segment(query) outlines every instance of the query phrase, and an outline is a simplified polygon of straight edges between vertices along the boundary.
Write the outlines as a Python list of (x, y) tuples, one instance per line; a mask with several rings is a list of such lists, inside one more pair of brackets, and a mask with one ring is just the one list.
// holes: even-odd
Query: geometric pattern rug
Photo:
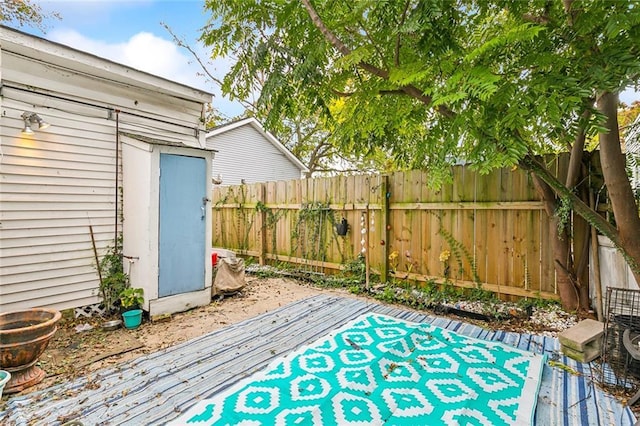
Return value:
[(545, 356), (524, 351), (498, 342), (479, 340), (428, 324), (410, 322), (381, 314), (366, 313), (322, 338), (274, 361), (263, 370), (241, 381), (224, 392), (199, 402), (169, 425), (440, 425), (531, 425), (533, 421)]

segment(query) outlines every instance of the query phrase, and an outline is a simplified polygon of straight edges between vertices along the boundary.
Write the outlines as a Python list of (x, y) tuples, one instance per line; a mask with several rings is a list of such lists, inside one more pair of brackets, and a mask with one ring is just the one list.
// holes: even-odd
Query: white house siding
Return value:
[(96, 302), (96, 274), (88, 225), (93, 225), (98, 245), (101, 249), (113, 238), (114, 220), (114, 190), (113, 131), (103, 125), (90, 126), (96, 133), (80, 131), (70, 138), (66, 133), (73, 133), (73, 129), (63, 125), (79, 127), (83, 122), (74, 122), (70, 117), (54, 116), (38, 110), (41, 116), (54, 124), (46, 131), (40, 131), (30, 137), (21, 137), (22, 120), (18, 119), (23, 110), (32, 111), (34, 107), (6, 96), (3, 103), (2, 139), (0, 224), (0, 267), (1, 271), (0, 294), (0, 311), (50, 305), (63, 308)]
[[(152, 136), (196, 146), (205, 144), (197, 131), (201, 126), (203, 94), (179, 97), (177, 85), (49, 42), (0, 27), (2, 83), (0, 139), (0, 312), (42, 306), (64, 309), (97, 303), (99, 284), (89, 225), (93, 227), (97, 249), (101, 256), (113, 242), (115, 234), (115, 186), (116, 108), (120, 131)], [(19, 117), (24, 111), (37, 113), (52, 126), (29, 136), (22, 136), (23, 120)], [(118, 225), (121, 231), (122, 206), (119, 206)]]
[(241, 184), (243, 180), (247, 184), (259, 182), (297, 179), (301, 178), (301, 169), (294, 164), (284, 153), (266, 139), (260, 132), (250, 125), (244, 125), (206, 139), (208, 147), (217, 151), (213, 165), (213, 177), (217, 178), (219, 174), (222, 178), (222, 185), (234, 185)]

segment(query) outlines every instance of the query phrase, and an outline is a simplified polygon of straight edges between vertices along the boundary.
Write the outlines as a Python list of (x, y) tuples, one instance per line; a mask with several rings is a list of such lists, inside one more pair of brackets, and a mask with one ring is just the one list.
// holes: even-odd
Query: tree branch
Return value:
[[(401, 38), (400, 36), (401, 34), (399, 30), (396, 38), (395, 48), (394, 61), (395, 66), (398, 67), (400, 64), (400, 58)], [(404, 23), (406, 19), (407, 14), (410, 3), (411, 2), (407, 1), (404, 8), (398, 27), (400, 29)]]
[(532, 181), (538, 193), (540, 194), (543, 201), (543, 205), (546, 213), (549, 218), (553, 218), (556, 210), (557, 204), (555, 200), (555, 194), (549, 185), (548, 185), (535, 173), (531, 173)]
[(529, 153), (520, 163), (523, 168), (534, 173), (543, 181), (548, 184), (555, 193), (562, 197), (569, 199), (573, 210), (577, 213), (604, 235), (610, 238), (615, 245), (619, 248), (621, 242), (618, 234), (615, 228), (586, 204), (574, 193), (554, 176)]
[[(310, 0), (301, 0), (307, 11), (314, 25), (331, 45), (339, 51), (343, 56), (347, 56), (352, 53), (351, 49), (347, 46), (330, 30), (326, 26), (319, 15), (311, 4)], [(424, 94), (423, 91), (412, 85), (407, 85), (399, 88), (408, 95), (418, 100), (427, 106), (431, 106), (432, 98)], [(389, 81), (389, 72), (364, 61), (360, 61), (356, 66), (384, 80)], [(456, 114), (444, 105), (440, 105), (436, 109), (439, 113), (448, 118), (453, 118)]]
[(640, 219), (629, 179), (624, 168), (624, 158), (621, 150), (617, 117), (618, 94), (604, 91), (599, 97), (597, 103), (598, 110), (606, 117), (605, 128), (608, 130), (599, 132), (601, 162), (604, 179), (616, 222), (618, 232), (617, 237), (623, 242), (614, 241), (617, 247), (624, 247), (623, 253), (636, 278), (640, 283), (640, 240), (638, 240), (638, 231), (640, 227)]
[[(197, 62), (202, 70), (206, 75), (209, 78), (215, 83), (218, 84), (222, 89), (223, 85), (223, 82), (209, 71), (205, 63), (201, 59), (197, 53), (190, 46), (177, 36), (167, 24), (161, 21), (161, 24), (169, 33), (172, 37), (175, 44), (182, 48), (183, 48), (189, 52)], [(256, 105), (243, 99), (237, 99), (238, 101), (245, 109), (256, 110)]]
[(340, 97), (349, 97), (355, 94), (354, 92), (345, 92), (339, 91), (335, 89), (331, 89), (331, 92)]
[(378, 45), (373, 39), (370, 35), (369, 31), (366, 29), (364, 23), (362, 23), (360, 19), (358, 22), (364, 32), (366, 37), (369, 41), (377, 53), (380, 58), (380, 60), (384, 65), (385, 63), (385, 58), (383, 53), (380, 49)]
[(528, 22), (544, 25), (548, 24), (550, 21), (549, 17), (545, 15), (535, 15), (528, 13), (522, 15), (522, 19)]
[(586, 138), (585, 127), (584, 123), (588, 120), (591, 115), (591, 111), (589, 109), (585, 109), (579, 120), (580, 124), (571, 151), (565, 186), (570, 189), (573, 190), (577, 183), (580, 174), (585, 143)]
[(311, 19), (313, 24), (334, 47), (344, 56), (348, 56), (351, 52), (351, 50), (334, 34), (327, 28), (322, 20), (309, 0), (301, 0)]
[(568, 25), (571, 27), (573, 26), (580, 10), (576, 9), (573, 9), (573, 6), (574, 0), (562, 0), (563, 5), (565, 13), (568, 15), (567, 18)]

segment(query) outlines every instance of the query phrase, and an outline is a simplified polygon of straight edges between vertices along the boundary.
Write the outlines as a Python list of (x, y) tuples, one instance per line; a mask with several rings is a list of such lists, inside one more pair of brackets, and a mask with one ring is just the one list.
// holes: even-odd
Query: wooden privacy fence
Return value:
[[(450, 280), (454, 285), (471, 288), (481, 284), (484, 289), (506, 296), (558, 298), (549, 230), (549, 219), (527, 173), (519, 169), (514, 170), (502, 169), (483, 176), (465, 166), (455, 166), (453, 170), (453, 182), (438, 189), (429, 188), (429, 173), (421, 171), (397, 172), (387, 176), (379, 175), (344, 176), (273, 182), (215, 188), (213, 192), (213, 246), (232, 249), (241, 254), (256, 257), (262, 264), (277, 261), (291, 262), (308, 271), (326, 272), (337, 271), (363, 253), (372, 272), (380, 275), (383, 283), (390, 277), (418, 282)], [(565, 175), (567, 156), (553, 160), (556, 176)], [(345, 236), (339, 236), (335, 227), (344, 217), (350, 228)], [(583, 245), (574, 240), (574, 247)]]

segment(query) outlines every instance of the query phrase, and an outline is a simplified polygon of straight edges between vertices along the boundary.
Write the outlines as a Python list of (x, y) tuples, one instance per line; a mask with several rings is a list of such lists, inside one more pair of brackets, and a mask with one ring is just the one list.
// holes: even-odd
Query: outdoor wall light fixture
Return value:
[(24, 112), (21, 116), (24, 122), (24, 127), (22, 131), (23, 134), (30, 135), (34, 134), (32, 127), (32, 125), (37, 124), (39, 130), (43, 130), (49, 127), (51, 125), (44, 121), (39, 115), (35, 113)]

